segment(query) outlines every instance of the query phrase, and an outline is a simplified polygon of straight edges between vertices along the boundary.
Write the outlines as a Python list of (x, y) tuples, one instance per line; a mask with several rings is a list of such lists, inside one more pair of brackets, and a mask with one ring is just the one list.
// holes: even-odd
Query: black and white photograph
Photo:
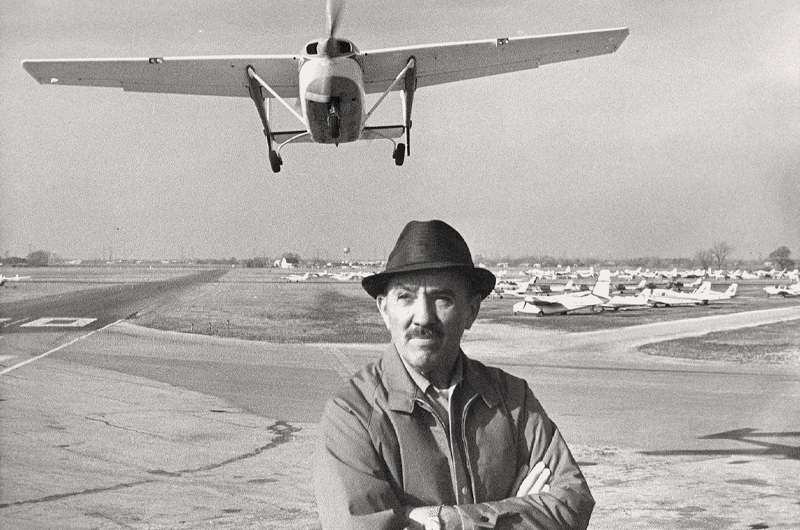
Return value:
[(11, 529), (197, 529), (348, 530), (575, 529), (790, 530), (800, 522), (800, 63), (800, 3), (793, 0), (556, 1), (178, 0), (1, 0), (0, 13), (0, 527)]

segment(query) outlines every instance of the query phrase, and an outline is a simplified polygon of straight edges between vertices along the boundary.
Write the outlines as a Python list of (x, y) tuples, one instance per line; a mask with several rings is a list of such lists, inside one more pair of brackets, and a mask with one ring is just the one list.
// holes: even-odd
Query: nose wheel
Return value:
[(340, 118), (339, 114), (338, 101), (334, 100), (330, 104), (328, 111), (328, 119), (327, 119), (330, 132), (331, 138), (338, 139), (340, 135)]
[(402, 166), (404, 161), (406, 151), (404, 143), (398, 143), (395, 148), (392, 156), (397, 166)]

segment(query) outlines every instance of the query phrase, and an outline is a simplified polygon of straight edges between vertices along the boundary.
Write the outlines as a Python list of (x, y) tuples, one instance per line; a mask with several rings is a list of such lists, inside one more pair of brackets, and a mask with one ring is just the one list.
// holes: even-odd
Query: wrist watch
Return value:
[(423, 526), (424, 530), (441, 530), (441, 521), (440, 516), (443, 505), (438, 505), (440, 506), (430, 507), (429, 510), (428, 515)]

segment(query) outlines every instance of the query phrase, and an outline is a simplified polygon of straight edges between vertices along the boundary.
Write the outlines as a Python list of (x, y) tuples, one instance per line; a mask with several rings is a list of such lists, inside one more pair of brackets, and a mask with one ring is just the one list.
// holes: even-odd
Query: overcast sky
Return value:
[[(393, 164), (390, 142), (359, 142), (338, 146), (302, 144), (284, 147), (282, 172), (272, 174), (256, 109), (249, 99), (127, 93), (117, 89), (41, 86), (20, 67), (22, 59), (45, 58), (299, 53), (305, 43), (325, 33), (324, 1), (260, 0), (197, 1), (1, 0), (0, 5), (0, 252), (19, 256), (40, 248), (75, 258), (103, 257), (113, 247), (114, 257), (142, 258), (275, 256), (284, 251), (336, 259), (349, 246), (353, 258), (384, 258), (407, 220), (440, 218), (460, 229), (475, 253), (493, 256), (542, 254), (564, 257), (690, 256), (723, 240), (735, 247), (734, 257), (756, 259), (785, 244), (800, 258), (800, 1), (782, 1), (512, 1), (347, 1), (339, 34), (365, 50), (395, 46), (629, 26), (631, 34), (615, 54), (544, 66), (536, 70), (420, 89), (414, 101), (413, 151), (401, 168)], [(399, 96), (387, 98), (389, 117), (400, 119)]]

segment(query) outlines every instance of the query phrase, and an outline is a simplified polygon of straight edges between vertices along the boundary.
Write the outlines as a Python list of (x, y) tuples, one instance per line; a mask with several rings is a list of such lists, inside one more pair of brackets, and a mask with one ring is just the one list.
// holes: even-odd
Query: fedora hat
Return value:
[(362, 279), (362, 286), (374, 299), (384, 293), (389, 280), (394, 276), (401, 273), (429, 270), (456, 269), (463, 271), (469, 279), (475, 292), (485, 298), (494, 289), (496, 278), (489, 270), (474, 266), (468, 245), (459, 233), (447, 223), (438, 220), (424, 221), (411, 221), (405, 226), (388, 258), (385, 270)]

